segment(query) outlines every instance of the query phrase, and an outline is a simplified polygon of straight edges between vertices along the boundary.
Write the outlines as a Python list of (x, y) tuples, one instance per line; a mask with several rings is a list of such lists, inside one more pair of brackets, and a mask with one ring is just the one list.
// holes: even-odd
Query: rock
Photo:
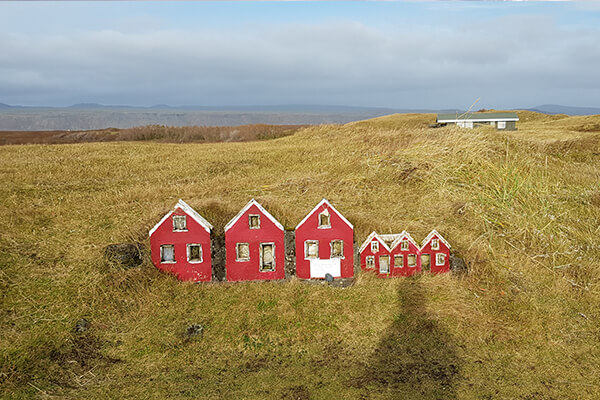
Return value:
[(192, 324), (192, 325), (187, 326), (185, 335), (187, 338), (191, 338), (200, 336), (201, 337), (203, 333), (204, 328), (203, 325), (197, 324)]
[(285, 277), (288, 278), (296, 274), (296, 264), (295, 241), (295, 231), (286, 230), (284, 234), (285, 260)]
[(329, 283), (332, 283), (334, 281), (334, 277), (331, 274), (327, 273), (325, 275), (325, 281)]
[(460, 257), (455, 254), (451, 254), (450, 257), (450, 270), (456, 273), (467, 273), (468, 271), (468, 267), (466, 263), (463, 258)]
[(76, 324), (74, 328), (74, 332), (77, 333), (82, 333), (86, 331), (90, 328), (91, 324), (88, 320), (84, 319), (80, 319)]
[(123, 243), (119, 244), (111, 244), (107, 246), (104, 253), (107, 260), (110, 262), (131, 268), (138, 266), (142, 263), (142, 253), (138, 245), (131, 243)]
[(226, 258), (225, 237), (222, 235), (214, 234), (211, 238), (211, 245), (212, 267), (212, 279), (217, 282), (226, 280)]

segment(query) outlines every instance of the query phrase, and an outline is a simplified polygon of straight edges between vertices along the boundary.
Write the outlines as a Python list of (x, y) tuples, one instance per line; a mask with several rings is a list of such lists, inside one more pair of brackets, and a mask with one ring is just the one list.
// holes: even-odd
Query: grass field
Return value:
[[(428, 128), (432, 115), (396, 115), (339, 126), (310, 127), (282, 139), (242, 143), (184, 144), (137, 142), (0, 146), (0, 396), (7, 398), (67, 398), (392, 399), (596, 399), (600, 392), (600, 117), (549, 116), (521, 111), (517, 132), (498, 132), (492, 129)], [(146, 259), (140, 268), (122, 269), (103, 260), (103, 248), (110, 243), (138, 241), (147, 246), (149, 230), (181, 197), (219, 229), (253, 196), (288, 228), (293, 228), (322, 197), (328, 198), (355, 226), (355, 241), (360, 242), (373, 230), (384, 233), (408, 230), (419, 242), (433, 227), (438, 229), (469, 264), (469, 273), (382, 280), (360, 273), (354, 286), (342, 289), (292, 280), (284, 283), (184, 284), (159, 271)], [(183, 333), (192, 322), (205, 325), (203, 337), (188, 339)], [(92, 323), (85, 333), (74, 333), (74, 324), (83, 317)]]

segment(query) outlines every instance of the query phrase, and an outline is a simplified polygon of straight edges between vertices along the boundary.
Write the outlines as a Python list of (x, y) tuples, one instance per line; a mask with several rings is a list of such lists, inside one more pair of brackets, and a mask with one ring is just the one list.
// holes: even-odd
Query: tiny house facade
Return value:
[(379, 277), (388, 277), (394, 275), (394, 270), (393, 259), (389, 245), (390, 239), (394, 240), (394, 235), (380, 235), (375, 232), (372, 232), (363, 243), (359, 249), (360, 263), (362, 271), (373, 272)]
[(396, 236), (397, 237), (391, 246), (391, 257), (393, 260), (393, 272), (394, 276), (409, 276), (422, 271), (421, 264), (420, 249), (417, 243), (408, 232), (404, 231)]
[(212, 225), (181, 199), (174, 209), (168, 213), (149, 231), (152, 263), (159, 269), (175, 275), (178, 279), (186, 281), (210, 281), (212, 277), (211, 254), (211, 235)]
[(519, 119), (516, 113), (504, 112), (475, 112), (477, 113), (447, 114), (437, 114), (437, 123), (442, 125), (453, 124), (465, 128), (472, 128), (485, 125), (492, 126), (499, 130), (516, 130), (516, 123)]
[(324, 198), (297, 226), (295, 230), (296, 258), (296, 275), (302, 279), (323, 279), (326, 274), (330, 274), (335, 278), (350, 278), (354, 276), (354, 249), (353, 244), (354, 232), (352, 224)]
[(285, 278), (284, 227), (265, 209), (257, 201), (252, 199), (225, 227), (226, 265), (226, 281), (278, 280)]
[(429, 270), (433, 273), (444, 273), (450, 271), (450, 245), (436, 230), (432, 230), (429, 234), (423, 241), (421, 247), (421, 261), (424, 270)]

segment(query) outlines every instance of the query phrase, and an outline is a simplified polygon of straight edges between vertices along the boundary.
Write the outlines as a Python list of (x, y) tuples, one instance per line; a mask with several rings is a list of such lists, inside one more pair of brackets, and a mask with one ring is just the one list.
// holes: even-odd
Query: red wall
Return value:
[[(450, 270), (449, 258), (450, 254), (449, 248), (448, 248), (441, 239), (439, 242), (439, 250), (432, 250), (431, 247), (431, 239), (440, 238), (435, 234), (430, 240), (429, 242), (424, 245), (421, 251), (422, 254), (430, 254), (431, 258), (431, 273), (442, 273), (449, 272)], [(436, 264), (436, 253), (445, 253), (445, 260), (444, 265), (438, 266)]]
[[(186, 281), (211, 281), (212, 277), (211, 258), (211, 251), (210, 234), (198, 223), (181, 209), (177, 208), (170, 217), (165, 220), (150, 237), (151, 255), (152, 261), (155, 266), (164, 271), (174, 274), (178, 279)], [(191, 263), (187, 262), (187, 244), (202, 244), (202, 263)], [(175, 263), (160, 263), (160, 245), (164, 244), (174, 244)], [(173, 232), (173, 224), (172, 215), (187, 215), (186, 221), (187, 232)]]
[[(401, 249), (401, 243), (398, 243), (396, 247), (391, 251), (392, 259), (393, 261), (394, 256), (398, 254), (403, 254), (404, 267), (394, 265), (392, 272), (392, 276), (409, 276), (419, 272), (421, 272), (421, 253), (419, 248), (409, 241), (409, 250), (403, 251)], [(409, 254), (416, 254), (416, 267), (408, 267), (408, 260), (407, 258)]]
[(327, 229), (318, 229), (318, 222), (319, 214), (329, 207), (325, 202), (316, 210), (312, 214), (302, 225), (297, 228), (295, 233), (296, 253), (296, 273), (299, 278), (304, 279), (310, 279), (310, 260), (305, 260), (304, 245), (305, 240), (319, 240), (319, 259), (330, 259), (330, 242), (333, 240), (344, 240), (344, 257), (341, 261), (341, 278), (349, 278), (354, 276), (354, 258), (353, 229), (344, 220), (339, 217), (335, 211), (330, 210), (330, 222), (331, 228)]
[[(421, 271), (420, 252), (417, 246), (409, 242), (409, 251), (400, 251), (400, 244), (390, 251), (386, 250), (380, 242), (379, 247), (379, 251), (375, 253), (372, 252), (370, 242), (360, 255), (361, 263), (361, 268), (365, 271), (370, 271), (375, 273), (378, 277), (383, 278), (394, 276), (409, 276)], [(390, 274), (380, 273), (379, 264), (379, 255), (390, 255)], [(416, 267), (408, 267), (407, 258), (408, 254), (416, 254), (417, 258), (417, 262)], [(399, 254), (404, 255), (404, 266), (399, 266), (395, 265), (394, 255)], [(375, 256), (374, 264), (374, 268), (367, 269), (366, 261), (366, 257), (371, 255)], [(378, 239), (373, 239), (373, 241)]]
[[(226, 250), (226, 273), (227, 281), (266, 280), (276, 280), (285, 278), (285, 265), (284, 232), (275, 225), (268, 217), (261, 213), (256, 205), (252, 205), (236, 222), (230, 229), (225, 232)], [(263, 272), (260, 271), (260, 243), (268, 243), (271, 242), (275, 243), (275, 271)], [(249, 243), (250, 255), (250, 261), (242, 262), (236, 261), (236, 242)], [(260, 229), (249, 229), (248, 214), (260, 214)]]

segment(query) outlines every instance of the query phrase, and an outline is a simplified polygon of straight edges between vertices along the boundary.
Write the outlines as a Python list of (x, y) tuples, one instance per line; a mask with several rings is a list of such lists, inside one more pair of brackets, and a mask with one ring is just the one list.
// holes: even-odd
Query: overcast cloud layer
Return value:
[[(394, 8), (377, 2), (366, 16), (341, 13), (344, 5), (339, 2), (340, 16), (330, 6), (325, 14), (315, 6), (302, 5), (301, 16), (294, 18), (279, 18), (295, 11), (293, 6), (277, 10), (278, 4), (260, 5), (262, 10), (275, 9), (272, 20), (263, 14), (254, 18), (236, 17), (236, 4), (228, 3), (228, 12), (215, 13), (215, 5), (210, 5), (212, 16), (203, 11), (202, 2), (191, 7), (174, 3), (171, 15), (162, 16), (147, 9), (153, 5), (129, 5), (120, 13), (118, 5), (104, 3), (106, 13), (87, 13), (80, 3), (69, 16), (69, 4), (61, 4), (59, 13), (36, 3), (27, 7), (4, 2), (0, 7), (0, 50), (0, 103), (29, 105), (66, 105), (83, 102), (141, 105), (164, 103), (174, 105), (332, 104), (413, 108), (466, 108), (478, 98), (480, 106), (502, 108), (524, 107), (547, 103), (600, 107), (600, 24), (599, 11), (593, 8), (579, 9), (577, 5), (540, 5), (538, 13), (533, 5), (526, 9), (498, 5), (480, 10), (466, 7), (459, 13), (449, 5), (396, 4)], [(187, 13), (185, 23), (178, 23), (178, 12)], [(569, 11), (569, 19), (560, 18), (562, 10)], [(194, 23), (194, 11), (199, 21), (212, 20), (205, 23)], [(41, 20), (50, 13), (52, 24)]]

